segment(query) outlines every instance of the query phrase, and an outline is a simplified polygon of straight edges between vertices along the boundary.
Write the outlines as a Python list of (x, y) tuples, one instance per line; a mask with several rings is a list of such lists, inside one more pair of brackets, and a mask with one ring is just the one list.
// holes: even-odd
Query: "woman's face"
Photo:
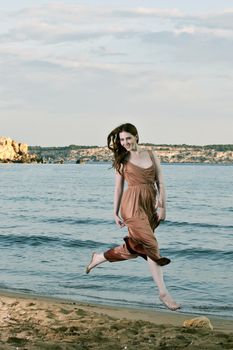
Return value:
[(137, 136), (133, 136), (131, 133), (123, 131), (124, 132), (120, 132), (119, 135), (121, 145), (128, 151), (135, 150), (137, 147)]

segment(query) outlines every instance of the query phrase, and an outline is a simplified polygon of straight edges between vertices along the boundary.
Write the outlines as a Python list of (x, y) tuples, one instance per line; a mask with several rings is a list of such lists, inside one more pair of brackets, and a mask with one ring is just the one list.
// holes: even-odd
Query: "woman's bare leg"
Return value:
[(173, 300), (168, 291), (164, 282), (162, 268), (155, 262), (148, 257), (147, 256), (148, 265), (154, 281), (158, 287), (159, 291), (159, 297), (166, 307), (173, 311), (180, 308), (180, 305)]
[(86, 268), (86, 272), (87, 274), (95, 267), (108, 260), (105, 258), (103, 253), (95, 253), (95, 251), (92, 255), (92, 256), (91, 260), (89, 264)]

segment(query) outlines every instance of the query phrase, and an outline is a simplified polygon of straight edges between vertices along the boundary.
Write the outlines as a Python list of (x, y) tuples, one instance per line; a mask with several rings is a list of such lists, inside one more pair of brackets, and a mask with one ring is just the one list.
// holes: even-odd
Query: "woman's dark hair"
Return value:
[(121, 164), (124, 164), (126, 162), (129, 152), (122, 146), (120, 142), (120, 138), (119, 134), (122, 132), (127, 132), (133, 135), (133, 136), (137, 136), (137, 144), (139, 141), (138, 133), (136, 128), (133, 124), (127, 123), (123, 124), (122, 124), (113, 130), (111, 132), (108, 136), (107, 139), (107, 145), (109, 149), (113, 152), (114, 156), (113, 162), (113, 166), (120, 174), (121, 172)]

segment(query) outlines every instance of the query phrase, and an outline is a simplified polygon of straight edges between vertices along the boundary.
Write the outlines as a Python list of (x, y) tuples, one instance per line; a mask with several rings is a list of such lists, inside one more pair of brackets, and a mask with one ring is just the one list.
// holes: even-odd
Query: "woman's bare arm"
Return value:
[(154, 151), (153, 153), (155, 161), (156, 171), (155, 181), (158, 188), (159, 194), (158, 208), (160, 209), (160, 214), (159, 212), (160, 220), (165, 220), (166, 214), (166, 195), (165, 188), (164, 179), (161, 168), (160, 161)]
[(119, 212), (121, 203), (122, 196), (124, 188), (124, 177), (117, 171), (116, 170), (115, 177), (115, 182), (114, 201), (114, 217), (117, 225), (121, 227), (125, 226), (125, 225), (123, 221), (119, 216)]

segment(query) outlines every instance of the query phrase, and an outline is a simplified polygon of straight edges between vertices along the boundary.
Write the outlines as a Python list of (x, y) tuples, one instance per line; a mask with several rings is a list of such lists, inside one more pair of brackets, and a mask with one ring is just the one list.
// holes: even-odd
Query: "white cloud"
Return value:
[[(125, 8), (97, 7), (93, 8), (86, 6), (70, 6), (63, 4), (54, 4), (50, 5), (34, 7), (25, 9), (9, 15), (11, 19), (11, 28), (0, 36), (0, 41), (27, 41), (31, 40), (49, 44), (58, 43), (73, 42), (78, 43), (84, 41), (92, 40), (96, 41), (104, 37), (113, 37), (117, 39), (123, 39), (127, 37), (149, 33), (169, 31), (174, 33), (201, 34), (207, 37), (232, 38), (233, 24), (233, 9), (228, 9), (217, 14), (210, 13), (192, 16), (184, 13), (177, 9), (141, 8)], [(137, 21), (134, 17), (148, 17), (146, 22)], [(153, 18), (157, 18), (156, 22)]]
[(214, 28), (214, 29), (206, 27), (188, 26), (184, 26), (183, 28), (179, 29), (174, 29), (174, 33), (178, 35), (181, 34), (186, 33), (191, 35), (195, 35), (195, 34), (199, 35), (203, 35), (211, 37), (221, 38), (232, 39), (233, 37), (233, 30), (225, 29)]
[(133, 16), (138, 17), (145, 16), (150, 17), (148, 16), (154, 17), (173, 18), (181, 18), (185, 17), (185, 14), (181, 11), (175, 8), (173, 9), (150, 8), (149, 8), (133, 8), (129, 9), (122, 9), (116, 10), (112, 13), (117, 15), (120, 16), (126, 16), (130, 17)]

